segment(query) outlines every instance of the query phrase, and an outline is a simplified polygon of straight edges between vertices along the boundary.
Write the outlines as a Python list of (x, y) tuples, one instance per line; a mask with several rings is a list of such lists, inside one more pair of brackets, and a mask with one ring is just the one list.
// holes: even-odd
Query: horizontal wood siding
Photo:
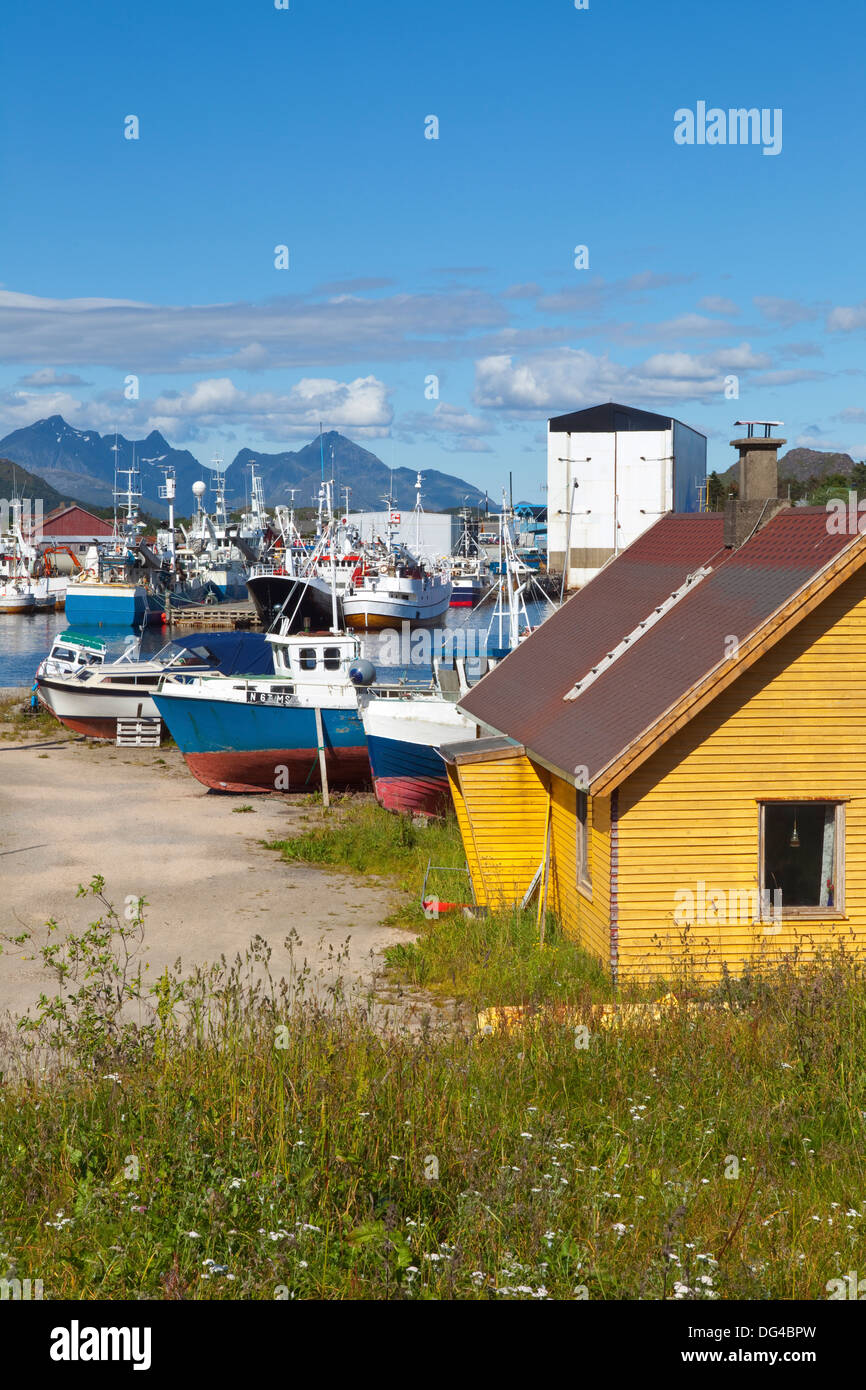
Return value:
[[(619, 791), (619, 948), (621, 969), (632, 975), (668, 976), (690, 960), (704, 977), (719, 977), (723, 961), (737, 974), (746, 960), (772, 960), (798, 947), (809, 956), (841, 939), (858, 951), (866, 947), (866, 575), (861, 570), (634, 773)], [(812, 797), (829, 800), (846, 798), (844, 920), (783, 919), (779, 934), (768, 934), (750, 922), (744, 897), (731, 903), (731, 895), (758, 891), (759, 799)], [(723, 920), (713, 922), (713, 905), (686, 935), (673, 921), (678, 889), (694, 893), (697, 917), (700, 885), (725, 893)]]
[(524, 757), (458, 765), (457, 774), (467, 822), (466, 832), (471, 840), (476, 868), (473, 872), (477, 901), (493, 907), (521, 901), (543, 857), (548, 811), (548, 795), (545, 777)]
[(458, 825), (473, 886), (476, 903), (481, 906), (488, 905), (480, 872), (479, 865), (465, 804), (460, 785), (456, 767), (448, 764), (449, 785)]
[(592, 883), (591, 898), (577, 887), (577, 838), (576, 793), (574, 786), (552, 775), (552, 848), (551, 891), (548, 901), (558, 916), (566, 933), (589, 951), (607, 960), (610, 947), (610, 798), (588, 798), (587, 821), (589, 840), (588, 854)]

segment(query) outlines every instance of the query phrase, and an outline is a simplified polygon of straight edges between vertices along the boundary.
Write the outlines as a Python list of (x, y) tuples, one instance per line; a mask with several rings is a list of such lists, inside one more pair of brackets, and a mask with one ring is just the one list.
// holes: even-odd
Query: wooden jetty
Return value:
[(187, 604), (179, 605), (168, 604), (166, 614), (169, 625), (173, 627), (207, 628), (212, 629), (252, 629), (261, 627), (261, 622), (251, 600), (241, 600), (218, 603)]

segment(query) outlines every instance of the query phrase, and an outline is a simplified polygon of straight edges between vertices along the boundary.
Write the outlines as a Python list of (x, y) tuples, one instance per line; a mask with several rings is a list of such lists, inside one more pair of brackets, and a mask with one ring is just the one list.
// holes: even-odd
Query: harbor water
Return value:
[[(449, 609), (440, 628), (361, 635), (364, 653), (385, 680), (424, 680), (431, 672), (431, 657), (439, 656), (447, 665), (455, 656), (464, 658), (471, 678), (479, 673), (478, 656), (500, 647), (498, 620), (491, 621), (493, 601), (487, 600), (473, 610)], [(40, 662), (48, 653), (55, 636), (71, 627), (63, 610), (29, 615), (0, 614), (0, 688), (29, 686)], [(110, 653), (118, 657), (133, 634), (130, 628), (93, 627), (85, 631), (108, 640)], [(170, 640), (172, 633), (168, 627), (151, 626), (143, 630), (141, 646), (141, 658), (151, 656)], [(544, 602), (527, 603), (527, 614), (532, 625), (538, 625), (551, 610)], [(507, 621), (503, 629), (507, 646)], [(183, 634), (188, 635), (191, 630), (185, 627)], [(200, 631), (213, 630), (204, 625)]]

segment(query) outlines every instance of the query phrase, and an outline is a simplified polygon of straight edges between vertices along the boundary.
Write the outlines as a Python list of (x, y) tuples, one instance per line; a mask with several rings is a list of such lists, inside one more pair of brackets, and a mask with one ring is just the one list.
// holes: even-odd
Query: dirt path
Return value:
[[(254, 935), (264, 936), (274, 949), (270, 966), (275, 977), (288, 973), (290, 958), (282, 943), (293, 928), (322, 990), (341, 973), (348, 982), (372, 983), (384, 947), (410, 935), (380, 925), (391, 905), (392, 891), (384, 882), (329, 873), (310, 866), (288, 864), (258, 841), (285, 838), (304, 827), (305, 817), (316, 814), (309, 803), (278, 796), (247, 799), (210, 794), (189, 775), (177, 749), (133, 750), (72, 740), (63, 732), (18, 736), (15, 743), (0, 742), (0, 929), (10, 932), (41, 925), (50, 916), (69, 929), (79, 929), (96, 916), (92, 900), (75, 900), (76, 887), (101, 873), (108, 898), (121, 910), (128, 896), (146, 897), (146, 939), (151, 977), (182, 955), (185, 968), (242, 952)], [(36, 999), (47, 980), (35, 965), (6, 954), (0, 958), (0, 1011), (21, 1012)], [(348, 954), (339, 966), (332, 958), (347, 945)], [(238, 805), (251, 805), (252, 812), (237, 813)]]

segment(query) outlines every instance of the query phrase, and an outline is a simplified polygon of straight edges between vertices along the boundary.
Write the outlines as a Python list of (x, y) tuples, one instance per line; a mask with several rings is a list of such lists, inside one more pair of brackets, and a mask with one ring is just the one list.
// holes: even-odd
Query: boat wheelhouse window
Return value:
[(790, 915), (817, 915), (823, 910), (838, 912), (843, 908), (843, 883), (844, 805), (837, 802), (763, 802), (760, 809), (760, 881), (763, 891), (764, 915)]
[(588, 793), (577, 790), (576, 795), (576, 863), (578, 887), (587, 893), (591, 893), (591, 873), (589, 855), (588, 813)]
[(62, 660), (76, 660), (76, 654), (69, 649), (61, 648), (56, 648), (52, 654), (54, 658)]
[(301, 648), (298, 653), (299, 666), (301, 670), (315, 670), (317, 662), (317, 654), (315, 648)]
[(339, 670), (341, 661), (341, 653), (339, 647), (325, 647), (323, 655), (323, 665), (326, 670)]

